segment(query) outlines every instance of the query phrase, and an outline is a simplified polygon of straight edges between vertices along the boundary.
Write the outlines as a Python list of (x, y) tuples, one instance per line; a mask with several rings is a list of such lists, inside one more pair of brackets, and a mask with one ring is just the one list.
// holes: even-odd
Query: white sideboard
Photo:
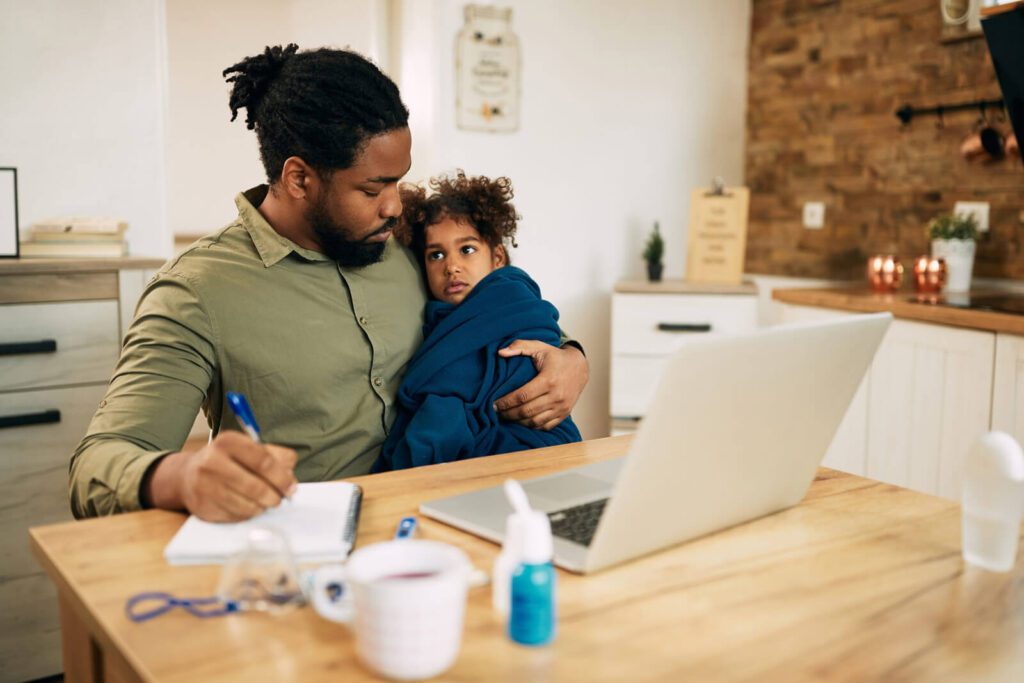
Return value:
[(992, 428), (1006, 432), (1013, 436), (1024, 446), (1024, 336), (1001, 333), (996, 336), (992, 412)]
[(756, 327), (758, 318), (757, 289), (752, 283), (735, 286), (692, 284), (680, 280), (669, 280), (658, 283), (640, 282), (619, 282), (612, 296), (612, 308), (610, 414), (612, 436), (634, 431), (646, 411), (665, 363), (672, 352), (696, 337), (711, 334), (747, 331)]
[(53, 587), (29, 552), (27, 528), (71, 519), (68, 500), (68, 471), (70, 456), (104, 394), (126, 330), (147, 279), (163, 262), (153, 259), (128, 258), (105, 260), (34, 260), (0, 261), (0, 497), (3, 501), (0, 528), (0, 656), (3, 680), (29, 680), (61, 672), (61, 646), (56, 597)]
[[(972, 442), (991, 429), (1002, 429), (1024, 443), (1024, 338), (1007, 333), (896, 319), (886, 336), (825, 457), (823, 465), (955, 500), (960, 499), (963, 463)], [(788, 304), (782, 306), (782, 322), (851, 316), (857, 313)]]

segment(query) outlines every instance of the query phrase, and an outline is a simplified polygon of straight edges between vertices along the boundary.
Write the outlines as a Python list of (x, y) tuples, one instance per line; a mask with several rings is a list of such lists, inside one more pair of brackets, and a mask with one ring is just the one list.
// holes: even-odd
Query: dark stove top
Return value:
[(964, 309), (987, 311), (1007, 314), (1024, 315), (1024, 294), (964, 294), (960, 295), (950, 294), (940, 298), (933, 303), (940, 305)]

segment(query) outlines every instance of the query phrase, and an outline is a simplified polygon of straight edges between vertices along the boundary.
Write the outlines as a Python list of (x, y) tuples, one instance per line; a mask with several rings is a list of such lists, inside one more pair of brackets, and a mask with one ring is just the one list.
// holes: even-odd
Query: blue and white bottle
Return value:
[(553, 545), (549, 520), (545, 512), (531, 511), (525, 516), (521, 551), (522, 560), (513, 573), (511, 579), (511, 597), (508, 624), (508, 634), (512, 640), (523, 645), (542, 646), (552, 642), (555, 636), (557, 619), (556, 608), (556, 573), (552, 563)]

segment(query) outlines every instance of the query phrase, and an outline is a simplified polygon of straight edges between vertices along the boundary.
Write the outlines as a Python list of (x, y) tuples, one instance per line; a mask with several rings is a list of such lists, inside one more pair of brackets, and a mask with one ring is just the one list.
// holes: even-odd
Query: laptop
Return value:
[[(669, 358), (651, 404), (625, 456), (522, 482), (533, 507), (549, 514), (554, 540), (554, 563), (577, 573), (589, 573), (793, 506), (802, 500), (893, 317), (884, 313), (766, 328), (742, 335), (703, 337), (685, 345)], [(421, 504), (421, 514), (500, 543), (511, 508), (501, 485)]]

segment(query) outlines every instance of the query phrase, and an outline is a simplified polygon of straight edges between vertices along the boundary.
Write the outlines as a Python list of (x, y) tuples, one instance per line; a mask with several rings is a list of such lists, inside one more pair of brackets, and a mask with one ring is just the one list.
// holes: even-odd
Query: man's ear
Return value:
[(282, 172), (279, 182), (286, 195), (295, 200), (302, 200), (311, 194), (315, 195), (317, 190), (315, 186), (319, 178), (313, 171), (300, 157), (292, 156), (285, 160), (282, 168)]
[(493, 250), (493, 263), (495, 268), (502, 267), (508, 265), (508, 260), (507, 253), (503, 245), (498, 245)]

